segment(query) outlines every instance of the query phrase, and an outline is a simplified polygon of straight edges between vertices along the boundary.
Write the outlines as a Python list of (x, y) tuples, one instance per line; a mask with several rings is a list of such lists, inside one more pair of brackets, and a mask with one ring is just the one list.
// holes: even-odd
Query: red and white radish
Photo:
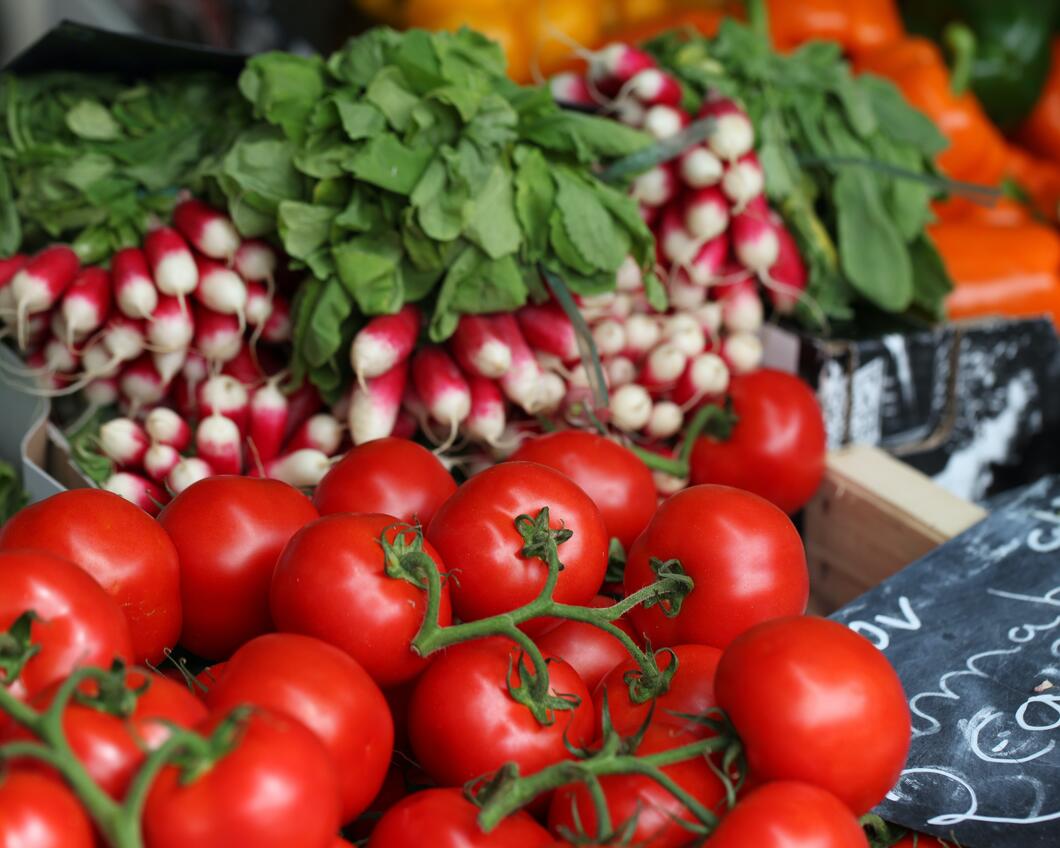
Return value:
[(249, 397), (246, 387), (238, 380), (228, 375), (213, 375), (205, 380), (199, 388), (197, 400), (202, 416), (218, 414), (228, 417), (234, 421), (241, 431), (245, 430), (249, 413)]
[(643, 386), (636, 383), (630, 383), (616, 389), (610, 396), (609, 404), (610, 420), (613, 426), (624, 432), (634, 432), (643, 429), (650, 419), (654, 402), (647, 390)]
[(214, 259), (196, 255), (195, 259), (199, 278), (199, 282), (194, 294), (198, 301), (212, 311), (225, 315), (237, 316), (240, 330), (246, 325), (246, 317), (245, 313), (248, 296), (246, 283), (237, 273)]
[(768, 218), (765, 204), (752, 203), (744, 212), (733, 216), (731, 224), (732, 242), (734, 253), (741, 264), (748, 270), (760, 275), (766, 274), (776, 263), (779, 256), (779, 241), (776, 228)]
[(691, 262), (682, 268), (693, 284), (704, 287), (711, 286), (724, 277), (729, 255), (730, 241), (728, 234), (723, 232), (699, 246)]
[(716, 338), (722, 325), (722, 308), (720, 303), (714, 302), (707, 302), (694, 310), (691, 314), (695, 317), (708, 339)]
[(451, 435), (455, 434), (459, 425), (469, 415), (471, 402), (470, 391), (466, 381), (457, 365), (441, 346), (431, 345), (417, 350), (412, 359), (411, 368), (413, 383), (419, 396), (433, 419), (449, 429)]
[(712, 239), (724, 233), (729, 223), (729, 204), (723, 192), (714, 185), (692, 191), (685, 196), (683, 220), (685, 228), (693, 238), (700, 242)]
[(119, 417), (106, 422), (100, 428), (99, 436), (101, 452), (120, 466), (137, 468), (142, 466), (144, 456), (150, 444), (147, 433), (137, 422), (129, 418)]
[(247, 282), (267, 283), (271, 285), (278, 263), (276, 252), (268, 243), (255, 239), (247, 239), (242, 242), (236, 251), (233, 259), (236, 272)]
[(647, 68), (636, 73), (623, 88), (626, 93), (646, 105), (652, 106), (661, 104), (676, 107), (682, 102), (682, 89), (677, 80), (669, 74), (657, 68)]
[(634, 257), (628, 255), (619, 267), (616, 273), (616, 291), (627, 293), (635, 293), (643, 290), (643, 273), (641, 267)]
[(198, 481), (215, 475), (214, 471), (207, 461), (199, 457), (188, 457), (179, 461), (167, 477), (166, 482), (168, 489), (175, 495), (179, 494)]
[(414, 304), (406, 304), (397, 314), (379, 316), (372, 319), (358, 332), (352, 343), (350, 353), (351, 364), (357, 379), (363, 383), (364, 379), (382, 375), (410, 356), (415, 345), (421, 322), (421, 312)]
[(249, 326), (257, 328), (263, 327), (268, 320), (273, 308), (273, 296), (264, 283), (254, 281), (247, 283), (247, 298), (245, 310), (246, 321)]
[(275, 380), (269, 380), (256, 390), (250, 399), (247, 438), (251, 444), (250, 455), (254, 461), (267, 462), (279, 455), (285, 438), (288, 413), (288, 399), (279, 389)]
[(663, 328), (663, 337), (688, 357), (692, 357), (703, 351), (706, 345), (705, 335), (697, 320), (694, 316), (683, 313), (677, 313), (666, 318)]
[(680, 430), (683, 423), (684, 415), (680, 406), (671, 401), (663, 400), (654, 404), (648, 421), (644, 429), (645, 433), (652, 438), (661, 439), (668, 439), (677, 434)]
[(542, 376), (536, 393), (535, 404), (537, 411), (543, 414), (552, 413), (560, 407), (567, 393), (567, 384), (561, 376), (548, 370)]
[(188, 352), (185, 348), (173, 351), (159, 352), (152, 353), (152, 360), (164, 383), (168, 386), (181, 372)]
[(613, 389), (634, 381), (637, 371), (636, 366), (632, 360), (625, 356), (616, 356), (603, 363), (604, 370), (608, 386)]
[(539, 394), (539, 382), (543, 375), (541, 368), (525, 340), (514, 317), (509, 314), (498, 314), (488, 319), (490, 329), (510, 351), (510, 368), (500, 376), (499, 383), (506, 397), (529, 414), (533, 415), (540, 411), (543, 401)]
[(703, 304), (707, 297), (707, 290), (703, 287), (686, 282), (688, 274), (678, 273), (673, 276), (667, 286), (670, 307), (681, 312), (691, 311)]
[(131, 318), (148, 318), (153, 315), (158, 305), (159, 292), (151, 276), (145, 254), (139, 248), (131, 247), (117, 251), (111, 260), (111, 269), (113, 281), (114, 294), (118, 308), (122, 313)]
[(77, 370), (79, 363), (79, 357), (76, 350), (61, 339), (52, 337), (43, 347), (44, 366), (47, 370), (64, 374), (71, 374)]
[(761, 363), (763, 355), (763, 349), (760, 339), (755, 335), (748, 333), (735, 333), (728, 336), (722, 343), (722, 355), (734, 374), (746, 374), (758, 368)]
[(243, 346), (243, 337), (239, 319), (234, 315), (221, 313), (198, 304), (195, 313), (195, 328), (194, 343), (196, 348), (208, 362), (227, 362), (237, 357)]
[(120, 396), (118, 381), (114, 376), (99, 377), (90, 381), (83, 389), (83, 394), (91, 410), (98, 409), (115, 404)]
[(755, 333), (762, 327), (764, 315), (762, 302), (753, 284), (745, 286), (739, 286), (725, 296), (721, 301), (723, 325), (727, 331), (735, 333), (740, 332)]
[(311, 488), (316, 486), (332, 466), (332, 460), (320, 451), (309, 449), (301, 449), (277, 458), (266, 464), (265, 472), (267, 477), (279, 480), (298, 488)]
[(770, 217), (778, 243), (778, 253), (776, 261), (762, 277), (774, 307), (780, 312), (789, 314), (804, 295), (808, 280), (808, 272), (795, 240), (778, 216), (773, 213)]
[(700, 109), (699, 117), (712, 117), (715, 121), (715, 126), (708, 138), (708, 143), (712, 151), (723, 160), (732, 162), (752, 150), (755, 137), (753, 126), (745, 111), (729, 98), (721, 97), (714, 97), (707, 100)]
[(638, 203), (649, 206), (661, 206), (671, 201), (676, 195), (679, 189), (678, 181), (672, 167), (666, 162), (655, 166), (642, 174), (636, 176), (631, 189), (631, 195)]
[(143, 467), (147, 475), (156, 482), (164, 483), (181, 460), (181, 454), (171, 445), (155, 442), (147, 450), (143, 459)]
[(149, 412), (145, 418), (144, 427), (152, 442), (170, 446), (179, 452), (184, 450), (191, 442), (191, 430), (187, 422), (176, 412), (166, 407), (157, 407)]
[(354, 385), (347, 416), (347, 421), (353, 443), (357, 445), (393, 434), (401, 411), (402, 397), (405, 392), (409, 365), (407, 360), (398, 363), (385, 373), (365, 380), (363, 385)]
[(688, 125), (690, 121), (689, 115), (679, 108), (667, 105), (655, 105), (650, 107), (644, 115), (643, 126), (644, 130), (658, 140), (663, 140), (676, 135)]
[(551, 301), (541, 305), (526, 305), (516, 312), (517, 321), (525, 339), (533, 350), (553, 355), (563, 362), (569, 362), (577, 359), (579, 355), (576, 331), (571, 321), (558, 303)]
[(123, 396), (128, 399), (134, 411), (157, 404), (165, 397), (167, 388), (149, 355), (145, 354), (124, 367), (119, 379), (119, 385)]
[(624, 324), (609, 318), (596, 323), (592, 329), (592, 335), (599, 357), (608, 357), (617, 355), (627, 348), (627, 336)]
[(585, 78), (581, 75), (571, 72), (561, 72), (551, 77), (549, 81), (549, 87), (553, 97), (558, 103), (592, 108), (597, 105), (597, 100)]
[(680, 376), (687, 364), (688, 356), (672, 343), (668, 342), (658, 346), (649, 354), (637, 379), (640, 384), (657, 391), (671, 386)]
[(152, 481), (133, 473), (122, 471), (113, 474), (104, 482), (103, 489), (118, 495), (139, 507), (151, 516), (155, 516), (161, 511), (162, 507), (169, 499), (168, 495)]
[(672, 390), (672, 399), (681, 406), (697, 402), (703, 398), (719, 395), (725, 391), (729, 382), (729, 370), (722, 358), (713, 352), (703, 352), (692, 358)]
[(235, 256), (241, 244), (241, 239), (231, 219), (219, 211), (196, 199), (189, 199), (178, 203), (173, 212), (173, 221), (176, 228), (199, 252), (207, 257), (231, 261)]
[(345, 427), (332, 415), (327, 413), (318, 413), (303, 423), (291, 438), (285, 448), (287, 453), (306, 448), (317, 450), (330, 457), (336, 454), (342, 442)]
[(60, 299), (65, 291), (74, 281), (80, 268), (80, 262), (75, 252), (67, 245), (53, 245), (39, 252), (14, 274), (9, 284), (14, 304), (19, 346), (24, 348), (28, 338), (27, 317), (50, 310)]
[(292, 340), (291, 308), (290, 303), (284, 298), (277, 295), (272, 298), (272, 309), (265, 323), (264, 328), (261, 333), (261, 338), (267, 342), (274, 344), (282, 344)]
[(467, 377), (471, 399), (470, 413), (461, 426), (463, 431), (471, 440), (495, 446), (503, 436), (507, 422), (505, 402), (501, 389), (494, 381), (475, 375), (471, 375)]
[(512, 365), (513, 355), (511, 348), (503, 337), (495, 322), (489, 316), (473, 315), (465, 315), (460, 318), (454, 334), (448, 344), (449, 349), (462, 369), (468, 374), (480, 376), (489, 379), (495, 379), (504, 375)]
[(60, 308), (64, 326), (66, 343), (71, 346), (78, 340), (99, 329), (106, 322), (111, 306), (111, 277), (107, 271), (98, 267), (83, 268), (63, 295)]
[(154, 350), (165, 352), (185, 349), (190, 346), (195, 334), (194, 322), (190, 311), (179, 297), (167, 294), (159, 295), (158, 304), (148, 322), (147, 341)]
[(643, 314), (630, 315), (625, 324), (626, 344), (626, 352), (634, 358), (638, 358), (654, 348), (661, 338), (662, 330), (657, 317)]
[(177, 299), (182, 306), (185, 298), (193, 293), (198, 285), (198, 270), (192, 253), (183, 237), (176, 230), (166, 227), (160, 227), (146, 234), (144, 242), (144, 252), (157, 288), (162, 293)]
[(726, 166), (721, 182), (721, 188), (725, 195), (733, 203), (733, 212), (738, 213), (744, 210), (751, 201), (762, 195), (765, 187), (765, 177), (756, 154), (752, 151)]
[(624, 43), (615, 42), (609, 44), (589, 55), (588, 78), (601, 92), (613, 96), (630, 80), (640, 72), (656, 66), (654, 59), (646, 52)]
[(677, 167), (677, 172), (682, 182), (691, 188), (702, 188), (718, 184), (722, 179), (724, 171), (723, 163), (710, 149), (702, 145), (695, 145), (682, 153), (678, 160)]
[(661, 254), (669, 262), (679, 266), (685, 266), (692, 262), (701, 247), (701, 240), (697, 239), (686, 229), (681, 211), (671, 205), (664, 210), (657, 232)]
[(199, 422), (195, 434), (196, 453), (209, 464), (217, 474), (241, 474), (243, 465), (240, 429), (233, 420), (219, 413), (215, 412)]

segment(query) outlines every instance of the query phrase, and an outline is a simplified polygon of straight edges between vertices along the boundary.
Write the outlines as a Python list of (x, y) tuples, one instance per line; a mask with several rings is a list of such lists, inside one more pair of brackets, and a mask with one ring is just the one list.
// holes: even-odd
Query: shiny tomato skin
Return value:
[(509, 459), (516, 461), (536, 462), (564, 473), (589, 495), (600, 511), (610, 537), (617, 537), (626, 550), (647, 525), (655, 511), (657, 500), (651, 471), (634, 453), (611, 439), (587, 431), (563, 430), (525, 441)]
[[(656, 699), (652, 710), (652, 702), (633, 703), (624, 676), (638, 667), (631, 657), (607, 674), (602, 683), (593, 693), (597, 717), (601, 716), (605, 692), (612, 725), (622, 735), (633, 735), (643, 724), (651, 713), (652, 724), (664, 724), (680, 728), (700, 737), (711, 734), (709, 729), (690, 720), (681, 718), (674, 714), (701, 715), (718, 705), (714, 690), (714, 677), (722, 651), (706, 645), (691, 644), (674, 646), (673, 650), (677, 657), (678, 667), (671, 680), (668, 691)], [(668, 653), (661, 653), (656, 659), (660, 669), (668, 669), (673, 659)]]
[[(612, 635), (589, 623), (562, 619), (557, 626), (535, 639), (536, 644), (547, 655), (556, 656), (571, 665), (581, 678), (590, 692), (594, 691), (599, 683), (610, 670), (629, 659), (628, 651), (622, 643)], [(600, 608), (612, 606), (616, 601), (603, 595), (596, 595), (587, 605), (591, 607)], [(613, 623), (633, 639), (632, 629), (626, 621), (620, 618)]]
[(425, 447), (406, 439), (389, 437), (371, 441), (355, 447), (324, 476), (314, 493), (314, 503), (321, 515), (336, 513), (377, 513), (393, 515), (406, 522), (428, 525), (439, 507), (457, 489), (456, 482), (439, 459)]
[[(525, 543), (514, 522), (523, 513), (536, 518), (542, 507), (549, 507), (549, 524), (552, 529), (568, 528), (574, 535), (558, 546), (559, 557), (565, 568), (560, 572), (553, 597), (558, 603), (585, 604), (599, 591), (606, 570), (609, 541), (600, 511), (587, 495), (564, 474), (540, 464), (527, 462), (506, 462), (483, 471), (466, 481), (439, 509), (427, 530), (427, 537), (451, 569), (459, 569), (459, 580), (450, 587), (454, 612), (461, 620), (470, 621), (506, 612), (534, 601), (546, 581), (547, 567), (538, 557), (525, 558), (521, 552)], [(532, 622), (527, 632), (535, 630)]]
[(920, 833), (909, 833), (891, 847), (893, 848), (952, 848), (952, 844), (944, 842), (936, 837)]
[(796, 512), (806, 504), (819, 487), (825, 471), (826, 433), (821, 411), (813, 391), (798, 377), (772, 369), (760, 369), (752, 373), (734, 378), (728, 392), (738, 419), (729, 439), (721, 441), (707, 435), (696, 440), (691, 458), (691, 479), (694, 484), (708, 483), (726, 485), (747, 490), (766, 498), (788, 514)]
[[(340, 821), (337, 781), (331, 759), (317, 738), (300, 723), (262, 708), (253, 712), (236, 735), (233, 747), (191, 782), (182, 784), (177, 766), (166, 766), (152, 785), (143, 815), (145, 848), (234, 848), (241, 845), (257, 848), (329, 848), (335, 839)], [(213, 713), (198, 730), (208, 736), (226, 716)]]
[(0, 846), (7, 848), (92, 848), (95, 844), (91, 823), (75, 796), (59, 780), (37, 772), (10, 768), (0, 773)]
[(376, 827), (368, 844), (368, 848), (501, 848), (543, 848), (552, 844), (552, 836), (525, 812), (518, 812), (506, 818), (488, 834), (483, 833), (476, 823), (478, 808), (464, 798), (459, 788), (428, 789), (408, 796), (387, 811)]
[(21, 510), (0, 529), (0, 550), (31, 549), (48, 552), (73, 562), (89, 573), (120, 606), (128, 619), (133, 643), (133, 661), (159, 662), (163, 657), (163, 650), (176, 644), (181, 628), (181, 602), (179, 564), (176, 549), (156, 521), (138, 507), (119, 496), (99, 489), (76, 489), (59, 493)]
[(747, 795), (724, 817), (708, 842), (710, 848), (749, 848), (753, 846), (783, 846), (787, 848), (868, 848), (868, 842), (858, 820), (840, 800), (816, 786), (790, 781), (781, 781), (766, 784)]
[[(277, 629), (316, 637), (343, 650), (356, 660), (380, 686), (389, 687), (415, 678), (429, 662), (413, 653), (409, 644), (421, 626), (426, 610), (427, 592), (407, 581), (386, 575), (385, 558), (379, 539), (388, 527), (391, 542), (398, 537), (397, 518), (379, 514), (336, 514), (323, 517), (307, 525), (293, 537), (277, 563), (270, 590), (271, 613)], [(446, 581), (440, 594), (439, 621), (443, 626), (451, 624), (450, 587)], [(423, 550), (445, 574), (445, 565), (435, 549), (425, 541)], [(405, 539), (411, 541), (414, 534), (406, 532)]]
[(629, 614), (635, 629), (657, 647), (682, 643), (697, 643), (722, 648), (755, 623), (772, 618), (803, 613), (808, 599), (809, 582), (802, 540), (788, 517), (777, 508), (755, 494), (722, 486), (703, 485), (687, 488), (666, 500), (629, 553), (624, 582), (627, 596), (654, 581), (649, 559), (677, 559), (695, 584), (676, 617), (668, 619), (659, 607), (636, 607)]
[(837, 796), (857, 815), (867, 812), (895, 785), (905, 762), (910, 742), (910, 716), (901, 682), (886, 658), (868, 640), (837, 622), (806, 616), (794, 616), (761, 623), (734, 641), (722, 656), (715, 678), (716, 697), (742, 739), (750, 771), (763, 781), (792, 780), (814, 784)]
[[(669, 792), (651, 778), (640, 775), (604, 775), (600, 780), (614, 828), (618, 829), (635, 816), (637, 821), (629, 844), (665, 848), (680, 848), (690, 843), (690, 831), (677, 822), (697, 822), (690, 811)], [(579, 821), (585, 833), (592, 837), (597, 833), (596, 811), (586, 784), (578, 782), (562, 787), (553, 794), (548, 817), (549, 829), (557, 836), (575, 832)], [(725, 798), (724, 786), (701, 755), (665, 767), (661, 770), (682, 789), (709, 809), (720, 810)], [(639, 756), (647, 756), (696, 742), (698, 737), (669, 725), (653, 724), (646, 731), (635, 753)]]
[(351, 820), (361, 813), (376, 796), (386, 774), (393, 747), (393, 726), (389, 709), (381, 691), (360, 665), (341, 650), (312, 637), (276, 632), (257, 637), (239, 648), (226, 664), (223, 676), (208, 692), (204, 700), (213, 712), (224, 712), (243, 703), (263, 707), (301, 722), (316, 735), (332, 758), (338, 779), (343, 823)]
[[(127, 673), (126, 688), (135, 690), (147, 683), (147, 689), (136, 697), (134, 710), (126, 717), (112, 714), (72, 700), (63, 712), (63, 728), (72, 751), (96, 783), (114, 799), (120, 800), (145, 757), (144, 746), (149, 751), (159, 747), (171, 734), (168, 723), (187, 728), (195, 726), (207, 716), (207, 708), (186, 687), (155, 673), (132, 670)], [(37, 695), (32, 702), (37, 709), (43, 709), (50, 704), (59, 686), (55, 684)], [(94, 695), (98, 690), (94, 682), (86, 681), (79, 689), (87, 695)], [(26, 768), (48, 768), (26, 760)], [(24, 731), (17, 731), (16, 737), (27, 738)]]
[(23, 612), (33, 609), (39, 617), (31, 626), (31, 641), (41, 649), (26, 664), (8, 691), (23, 702), (48, 686), (66, 677), (74, 668), (84, 665), (108, 668), (114, 659), (131, 660), (133, 651), (128, 621), (117, 604), (90, 575), (70, 561), (44, 552), (12, 550), (0, 552), (0, 631), (6, 631)]
[[(585, 685), (570, 666), (558, 659), (549, 664), (550, 691), (578, 697), (580, 704), (572, 710), (557, 711), (553, 724), (541, 726), (526, 707), (511, 698), (506, 682), (510, 663), (516, 663), (520, 653), (513, 643), (498, 637), (463, 643), (441, 653), (418, 680), (409, 707), (409, 731), (417, 762), (442, 786), (459, 786), (471, 779), (493, 771), (506, 762), (516, 762), (524, 775), (571, 757), (564, 743), (564, 733), (572, 745), (582, 745), (591, 740), (594, 728), (593, 706)], [(513, 682), (520, 682), (519, 669), (513, 666)]]
[(284, 546), (299, 529), (319, 516), (307, 496), (281, 481), (224, 475), (203, 479), (177, 495), (160, 514), (158, 521), (173, 540), (180, 557), (180, 580), (185, 612), (180, 644), (206, 659), (224, 659), (244, 642), (271, 629), (268, 599), (269, 588), (276, 563)]

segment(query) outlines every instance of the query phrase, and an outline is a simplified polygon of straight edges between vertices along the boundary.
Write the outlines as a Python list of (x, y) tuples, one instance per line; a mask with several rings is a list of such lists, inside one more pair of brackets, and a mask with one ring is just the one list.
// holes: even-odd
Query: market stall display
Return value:
[[(884, 444), (971, 501), (1055, 469), (1058, 286), (1057, 166), (1048, 160), (1049, 13), (995, 16), (979, 3), (952, 3), (936, 17), (884, 0), (710, 5), (618, 2), (514, 8), (412, 1), (360, 4), (407, 29), (369, 28), (329, 55), (275, 51), (246, 57), (180, 48), (64, 25), (0, 75), (0, 376), (6, 388), (47, 402), (17, 452), (68, 469), (50, 498), (35, 484), (29, 506), (0, 467), (0, 641), (0, 843), (115, 846), (559, 846), (595, 845), (889, 848), (941, 839), (983, 848), (1056, 841), (1047, 793), (1026, 793), (1051, 767), (1051, 672), (1029, 673), (1056, 622), (1012, 623), (1013, 604), (1049, 607), (1056, 501), (1051, 478), (988, 505), (992, 516), (827, 619), (819, 616), (886, 575), (861, 569), (857, 545), (820, 542), (855, 514), (827, 449), (849, 441)], [(979, 662), (996, 655), (1021, 663), (1003, 701), (981, 697)], [(997, 67), (1012, 28), (1036, 28), (1019, 63)], [(959, 529), (913, 540), (918, 554), (985, 514), (951, 495), (965, 517)], [(978, 792), (1000, 780), (1013, 820)], [(879, 525), (899, 533), (911, 506)], [(939, 490), (907, 468), (925, 498)], [(941, 697), (953, 720), (923, 706)], [(966, 768), (965, 744), (986, 768)]]

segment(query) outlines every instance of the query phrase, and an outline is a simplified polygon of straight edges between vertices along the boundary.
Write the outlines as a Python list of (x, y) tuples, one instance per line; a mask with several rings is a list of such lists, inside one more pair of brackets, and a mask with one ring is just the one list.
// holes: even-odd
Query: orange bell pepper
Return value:
[(1009, 227), (1033, 222), (1032, 214), (1023, 203), (1007, 197), (1001, 197), (993, 204), (982, 204), (961, 196), (956, 196), (944, 201), (939, 201), (933, 204), (933, 211), (941, 222), (959, 222), (985, 224), (997, 227)]
[(1034, 223), (1005, 226), (977, 222), (935, 223), (929, 231), (948, 271), (955, 281), (955, 287), (946, 300), (947, 315), (954, 319), (992, 315), (1023, 316), (1047, 314), (1060, 326), (1060, 237), (1054, 228)]
[(712, 37), (717, 34), (722, 20), (730, 15), (722, 9), (688, 9), (665, 15), (660, 18), (630, 25), (623, 25), (608, 33), (606, 41), (617, 41), (632, 44), (638, 44), (647, 41), (664, 32), (675, 29), (692, 29), (707, 37)]
[(1060, 37), (1052, 41), (1052, 59), (1049, 74), (1039, 99), (1032, 112), (1019, 131), (1017, 136), (1021, 143), (1034, 152), (1055, 162), (1060, 162)]
[(600, 42), (604, 19), (603, 4), (595, 0), (533, 0), (523, 3), (513, 3), (507, 0), (410, 0), (405, 13), (405, 26), (437, 30), (454, 30), (466, 25), (477, 30), (500, 43), (507, 55), (509, 76), (520, 82), (529, 82), (539, 73), (547, 76), (568, 60), (578, 47), (590, 49)]
[(770, 28), (774, 44), (780, 51), (787, 51), (809, 40), (831, 40), (839, 43), (847, 53), (856, 56), (899, 40), (904, 36), (904, 29), (894, 0), (777, 0), (769, 0), (768, 9)]
[(990, 121), (973, 95), (967, 92), (957, 95), (951, 89), (949, 71), (939, 49), (932, 41), (921, 38), (910, 38), (865, 52), (855, 59), (858, 71), (871, 72), (889, 78), (901, 89), (910, 103), (928, 115), (950, 141), (950, 146), (939, 155), (938, 166), (953, 179), (994, 186), (998, 184), (1005, 173), (1008, 153), (1003, 137)]

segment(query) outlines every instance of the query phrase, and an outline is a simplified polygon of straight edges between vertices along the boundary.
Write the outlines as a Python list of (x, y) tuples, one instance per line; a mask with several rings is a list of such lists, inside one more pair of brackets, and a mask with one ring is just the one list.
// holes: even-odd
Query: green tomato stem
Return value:
[[(488, 833), (504, 818), (527, 805), (539, 796), (575, 781), (585, 781), (592, 793), (593, 782), (604, 776), (627, 774), (641, 774), (657, 782), (687, 807), (708, 828), (716, 826), (717, 816), (690, 796), (659, 769), (679, 762), (710, 754), (723, 748), (727, 743), (719, 737), (713, 737), (657, 753), (641, 757), (625, 753), (617, 753), (606, 746), (598, 753), (582, 761), (564, 761), (545, 768), (529, 776), (511, 775), (491, 791), (482, 806), (478, 819), (480, 828)], [(602, 821), (600, 813), (607, 808), (605, 803), (598, 810), (598, 821)]]

